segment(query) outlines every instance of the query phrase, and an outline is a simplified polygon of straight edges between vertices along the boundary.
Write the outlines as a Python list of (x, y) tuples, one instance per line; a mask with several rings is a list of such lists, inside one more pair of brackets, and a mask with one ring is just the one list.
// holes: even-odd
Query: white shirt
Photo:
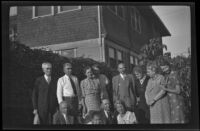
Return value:
[(64, 117), (65, 121), (66, 124), (67, 119), (65, 114), (63, 113), (62, 113)]
[[(49, 83), (51, 80), (51, 76), (47, 76), (46, 73), (44, 76), (46, 81)], [(50, 81), (48, 81), (49, 78)]]
[(64, 76), (58, 79), (57, 86), (57, 95), (58, 103), (62, 102), (63, 101), (63, 97), (70, 97), (75, 95), (69, 78), (67, 75), (64, 75)]
[(108, 119), (108, 115), (107, 111), (104, 110), (106, 116)]
[(126, 74), (121, 74), (120, 72), (120, 75), (122, 78), (124, 80), (126, 76)]

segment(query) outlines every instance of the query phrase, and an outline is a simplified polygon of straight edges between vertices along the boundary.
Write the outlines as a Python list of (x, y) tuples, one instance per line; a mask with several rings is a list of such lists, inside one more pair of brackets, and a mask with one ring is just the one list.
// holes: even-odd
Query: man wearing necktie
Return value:
[(56, 97), (56, 82), (57, 80), (51, 77), (52, 67), (51, 63), (47, 62), (43, 62), (45, 63), (42, 63), (42, 69), (44, 73), (44, 75), (40, 77), (37, 78), (35, 82), (35, 86), (33, 90), (32, 100), (33, 104), (34, 111), (33, 112), (35, 116), (36, 119), (37, 117), (37, 121), (33, 124), (37, 124), (46, 125), (52, 124), (53, 115), (56, 111), (56, 109), (58, 105)]
[(64, 101), (70, 105), (69, 114), (75, 117), (76, 118), (74, 119), (79, 121), (79, 122), (76, 121), (75, 123), (80, 123), (80, 122), (78, 118), (79, 112), (79, 107), (81, 106), (81, 102), (80, 98), (81, 94), (80, 94), (81, 92), (79, 86), (78, 78), (76, 76), (72, 75), (72, 65), (69, 63), (65, 63), (63, 66), (63, 68), (65, 75), (62, 77), (58, 79), (57, 86), (57, 97), (59, 105), (62, 101)]
[(117, 121), (115, 117), (113, 112), (111, 111), (111, 107), (110, 102), (108, 98), (104, 98), (106, 99), (102, 99), (102, 108), (100, 112), (101, 114), (102, 119), (105, 124), (117, 124)]
[(126, 68), (124, 63), (120, 63), (118, 66), (119, 75), (114, 76), (112, 80), (113, 88), (113, 102), (114, 104), (116, 100), (123, 100), (125, 103), (128, 110), (133, 111), (134, 111), (136, 103), (136, 97), (135, 84), (135, 80), (132, 74), (127, 74), (126, 72)]

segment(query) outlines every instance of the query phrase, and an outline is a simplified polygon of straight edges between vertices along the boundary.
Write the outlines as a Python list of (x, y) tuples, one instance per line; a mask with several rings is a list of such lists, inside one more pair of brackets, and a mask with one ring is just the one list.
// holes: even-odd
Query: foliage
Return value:
[[(182, 94), (184, 97), (185, 102), (186, 106), (186, 111), (187, 119), (190, 119), (191, 114), (191, 59), (190, 50), (188, 50), (189, 55), (188, 57), (184, 56), (177, 56), (173, 58), (171, 58), (171, 56), (170, 52), (168, 52), (165, 54), (162, 53), (163, 48), (167, 49), (166, 45), (164, 45), (157, 40), (158, 39), (153, 39), (150, 43), (145, 45), (141, 50), (142, 50), (144, 54), (141, 56), (143, 56), (140, 61), (141, 61), (140, 64), (144, 66), (146, 65), (148, 61), (156, 61), (159, 66), (162, 60), (169, 61), (167, 62), (171, 64), (170, 65), (173, 71), (176, 71), (178, 74), (179, 79), (181, 84), (181, 86), (183, 89)], [(160, 71), (161, 73), (161, 68)]]
[[(113, 75), (114, 71), (112, 70), (103, 63), (100, 63), (88, 58), (68, 58), (60, 56), (57, 54), (55, 54), (50, 51), (45, 51), (37, 49), (33, 50), (26, 46), (21, 44), (18, 42), (10, 42), (10, 50), (9, 54), (10, 54), (9, 78), (10, 84), (9, 82), (9, 87), (6, 88), (6, 92), (8, 93), (4, 94), (8, 99), (6, 99), (6, 105), (5, 109), (8, 111), (6, 116), (7, 124), (12, 124), (14, 125), (27, 123), (25, 124), (31, 124), (33, 115), (32, 112), (32, 100), (31, 102), (32, 91), (35, 79), (43, 74), (41, 67), (41, 65), (44, 61), (48, 61), (52, 63), (53, 66), (52, 73), (57, 79), (63, 75), (64, 75), (63, 70), (63, 64), (66, 62), (71, 62), (72, 64), (73, 70), (73, 74), (77, 76), (79, 80), (79, 82), (85, 78), (85, 76), (83, 70), (86, 66), (90, 66), (94, 64), (99, 64), (100, 68), (102, 69), (102, 73), (106, 75), (111, 79)], [(13, 110), (16, 110), (15, 115), (13, 115)]]

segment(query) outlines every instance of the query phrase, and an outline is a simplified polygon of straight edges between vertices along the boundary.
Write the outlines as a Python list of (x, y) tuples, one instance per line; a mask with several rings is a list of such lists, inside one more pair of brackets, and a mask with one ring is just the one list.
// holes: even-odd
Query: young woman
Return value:
[(101, 89), (99, 79), (94, 78), (93, 75), (92, 68), (90, 67), (86, 67), (85, 70), (85, 74), (87, 77), (87, 78), (81, 81), (82, 98), (83, 106), (84, 108), (83, 113), (83, 117), (85, 117), (88, 113), (90, 110), (99, 111), (100, 109), (100, 104), (103, 91)]
[(119, 114), (117, 116), (117, 124), (136, 124), (137, 122), (137, 120), (134, 112), (127, 111), (126, 108), (125, 103), (121, 100), (117, 100), (115, 104), (117, 111)]

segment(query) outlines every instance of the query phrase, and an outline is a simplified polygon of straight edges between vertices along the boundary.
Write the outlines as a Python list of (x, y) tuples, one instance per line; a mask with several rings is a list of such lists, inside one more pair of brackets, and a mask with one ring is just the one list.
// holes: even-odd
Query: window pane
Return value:
[(111, 58), (115, 58), (114, 51), (114, 49), (113, 48), (109, 48), (109, 57)]
[(14, 16), (17, 15), (17, 7), (15, 5), (14, 7), (10, 7), (10, 16)]
[(116, 12), (116, 6), (109, 6), (110, 9), (114, 12)]
[(123, 11), (123, 6), (117, 6), (117, 15), (118, 15), (123, 18), (124, 16), (124, 11), (123, 13), (124, 9)]
[(60, 6), (60, 11), (67, 11), (77, 9), (80, 7), (78, 6)]
[(68, 50), (61, 50), (61, 56), (70, 57), (71, 58), (75, 57), (74, 50), (75, 49), (72, 49)]
[(51, 6), (36, 6), (35, 9), (35, 16), (40, 16), (47, 15), (51, 14)]
[(130, 56), (130, 63), (133, 64), (134, 64), (134, 57), (132, 56)]
[(117, 58), (118, 60), (122, 60), (122, 52), (118, 51), (117, 52)]
[(136, 24), (135, 17), (135, 9), (133, 8), (131, 8), (131, 23), (133, 28), (136, 29), (136, 25), (135, 27)]
[(115, 59), (111, 58), (110, 59), (110, 67), (114, 68), (115, 70), (117, 66), (117, 63)]

